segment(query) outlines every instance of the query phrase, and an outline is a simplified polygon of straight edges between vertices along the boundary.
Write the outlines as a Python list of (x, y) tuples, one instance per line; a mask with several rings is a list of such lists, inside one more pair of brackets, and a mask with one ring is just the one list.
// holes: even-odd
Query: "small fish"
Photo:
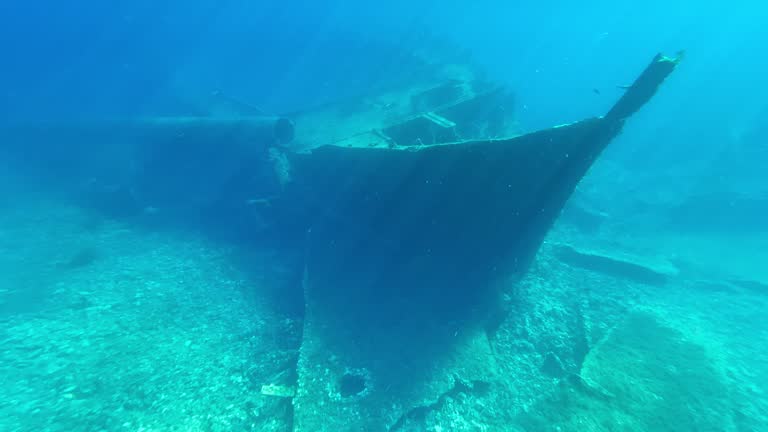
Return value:
[(617, 85), (616, 87), (619, 89), (627, 90), (633, 87), (633, 85)]
[(598, 95), (602, 94), (601, 93), (599, 89), (595, 88), (594, 87), (592, 91), (594, 91), (592, 92)]

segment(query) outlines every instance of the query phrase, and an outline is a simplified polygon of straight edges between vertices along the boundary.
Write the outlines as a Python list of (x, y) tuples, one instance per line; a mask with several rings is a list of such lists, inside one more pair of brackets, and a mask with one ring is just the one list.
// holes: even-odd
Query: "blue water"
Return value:
[[(768, 325), (762, 323), (768, 307), (768, 126), (767, 6), (757, 1), (540, 2), (336, 1), (166, 1), (33, 1), (0, 3), (0, 361), (0, 431), (119, 430), (409, 431), (688, 430), (768, 431)], [(379, 313), (352, 312), (357, 269), (338, 272), (338, 287), (325, 297), (311, 290), (312, 276), (304, 264), (312, 233), (269, 230), (283, 183), (275, 168), (283, 157), (263, 146), (252, 152), (228, 153), (228, 131), (158, 151), (157, 165), (138, 166), (130, 149), (137, 138), (115, 125), (132, 119), (174, 116), (213, 117), (225, 102), (227, 114), (288, 116), (301, 134), (301, 113), (319, 112), (329, 104), (369, 97), (403, 84), (420, 64), (417, 53), (432, 52), (440, 62), (467, 62), (486, 79), (512, 91), (516, 135), (605, 114), (657, 53), (685, 57), (651, 101), (631, 118), (576, 189), (530, 267), (505, 279), (491, 303), (446, 318), (444, 312), (463, 304), (433, 286), (412, 297), (400, 286), (382, 297)], [(44, 135), (56, 125), (93, 125), (109, 119), (104, 141), (94, 145), (85, 129)], [(347, 137), (351, 117), (321, 118), (322, 133)], [(457, 165), (453, 169), (471, 172), (478, 167)], [(364, 104), (344, 106), (354, 114)], [(27, 132), (8, 135), (22, 124)]]

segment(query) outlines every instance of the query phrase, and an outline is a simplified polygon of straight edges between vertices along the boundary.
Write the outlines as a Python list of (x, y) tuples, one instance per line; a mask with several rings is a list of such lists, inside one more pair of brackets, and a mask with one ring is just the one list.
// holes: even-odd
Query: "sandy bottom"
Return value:
[[(191, 233), (149, 231), (105, 220), (78, 209), (48, 201), (16, 202), (0, 211), (0, 431), (291, 431), (291, 399), (261, 394), (262, 385), (290, 383), (296, 367), (296, 346), (288, 342), (297, 335), (302, 323), (273, 308), (274, 284), (285, 275), (279, 258), (267, 252), (241, 251)], [(631, 239), (636, 250), (652, 250), (686, 268), (679, 279), (664, 286), (639, 286), (563, 265), (544, 251), (523, 285), (522, 313), (507, 319), (492, 342), (502, 385), (490, 387), (495, 394), (469, 397), (458, 392), (447, 395), (436, 408), (402, 430), (515, 431), (768, 430), (768, 296), (759, 283), (768, 280), (768, 249), (761, 237), (689, 236)], [(721, 280), (755, 280), (757, 284), (721, 284)]]

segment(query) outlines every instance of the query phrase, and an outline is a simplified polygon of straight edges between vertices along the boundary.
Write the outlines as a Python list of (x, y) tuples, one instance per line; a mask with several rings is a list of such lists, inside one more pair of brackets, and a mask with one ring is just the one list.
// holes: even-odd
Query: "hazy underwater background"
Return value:
[[(335, 1), (52, 1), (0, 2), (0, 353), (0, 431), (768, 431), (768, 110), (767, 5), (756, 1), (539, 2)], [(357, 323), (350, 333), (380, 335), (376, 322), (387, 322), (387, 337), (370, 336), (350, 344), (323, 315), (325, 298), (307, 297), (301, 240), (270, 232), (270, 203), (285, 179), (265, 168), (264, 160), (282, 167), (282, 156), (262, 149), (241, 159), (182, 145), (155, 157), (180, 163), (139, 179), (148, 199), (137, 200), (135, 187), (118, 182), (135, 173), (134, 160), (126, 156), (123, 166), (110, 165), (127, 151), (118, 126), (106, 128), (119, 145), (88, 148), (81, 133), (66, 133), (27, 143), (3, 132), (24, 124), (37, 134), (53, 124), (85, 124), (104, 119), (286, 115), (301, 133), (300, 114), (409, 85), (421, 72), (453, 64), (471, 65), (481, 79), (509, 89), (515, 135), (605, 114), (658, 51), (672, 56), (683, 49), (685, 57), (651, 102), (631, 118), (579, 185), (525, 274), (503, 285), (480, 339), (471, 324), (434, 317), (431, 311), (451, 301), (448, 294), (403, 306), (409, 317)], [(313, 117), (325, 135), (343, 134), (361, 107), (350, 102), (337, 118)], [(427, 338), (436, 321), (453, 327), (433, 345), (401, 343), (416, 334)], [(458, 165), (451, 169), (469, 172), (478, 167)]]

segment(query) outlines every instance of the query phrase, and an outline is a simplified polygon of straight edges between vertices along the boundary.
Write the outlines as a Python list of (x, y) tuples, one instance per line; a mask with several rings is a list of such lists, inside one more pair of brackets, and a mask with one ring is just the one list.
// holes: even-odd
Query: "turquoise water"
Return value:
[[(469, 4), (424, 2), (281, 4), (277, 2), (35, 2), (0, 6), (0, 37), (7, 49), (0, 63), (0, 396), (0, 431), (768, 431), (768, 199), (765, 58), (767, 8), (760, 3), (618, 2), (515, 4), (486, 0)], [(484, 231), (456, 223), (443, 243), (409, 227), (451, 196), (410, 195), (419, 172), (369, 173), (364, 158), (354, 159), (358, 177), (342, 177), (348, 165), (305, 155), (308, 149), (327, 144), (380, 157), (388, 152), (419, 155), (426, 143), (394, 142), (384, 125), (412, 118), (413, 95), (442, 82), (503, 85), (504, 127), (497, 134), (470, 111), (432, 110), (458, 130), (451, 140), (503, 138), (605, 114), (658, 51), (671, 55), (684, 49), (684, 59), (650, 102), (631, 118), (575, 188), (563, 210), (523, 264), (501, 259), (489, 264), (475, 257), (497, 256), (461, 234), (501, 232), (517, 215), (490, 218)], [(460, 158), (444, 168), (445, 178), (464, 180), (507, 178), (498, 163), (477, 167)], [(397, 248), (423, 235), (430, 247), (466, 245), (461, 263)], [(403, 196), (373, 210), (344, 206), (353, 194)], [(296, 134), (284, 139), (247, 121), (288, 118)], [(549, 194), (532, 180), (510, 197), (495, 190), (490, 202)], [(365, 248), (366, 241), (395, 251), (394, 257)], [(475, 198), (491, 192), (458, 188), (456, 194)], [(533, 219), (519, 231), (521, 238), (540, 225)], [(337, 222), (342, 229), (337, 240), (326, 228)], [(474, 277), (493, 263), (493, 278)], [(453, 220), (436, 211), (435, 221)]]

